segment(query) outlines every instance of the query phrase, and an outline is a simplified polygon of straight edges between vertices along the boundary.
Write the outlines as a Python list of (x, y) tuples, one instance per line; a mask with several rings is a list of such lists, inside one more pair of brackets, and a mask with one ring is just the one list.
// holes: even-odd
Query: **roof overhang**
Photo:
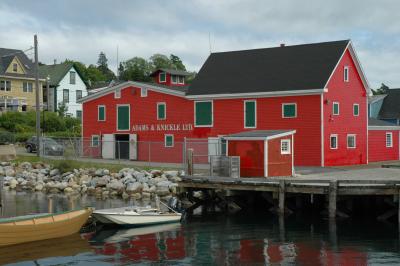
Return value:
[[(36, 79), (34, 78), (29, 77), (17, 76), (1, 75), (0, 74), (0, 78), (18, 79), (20, 80), (21, 79), (26, 80), (30, 80), (34, 81)], [(42, 82), (46, 81), (46, 79), (42, 79), (40, 78), (37, 80), (42, 81), (44, 81)]]
[(154, 91), (162, 93), (180, 97), (185, 97), (185, 92), (178, 91), (169, 89), (167, 88), (154, 85), (146, 84), (138, 82), (132, 81), (128, 81), (117, 85), (107, 88), (95, 93), (89, 95), (77, 100), (77, 103), (84, 103), (101, 97), (114, 92), (119, 89), (124, 89), (132, 86), (134, 87), (141, 88), (145, 88)]
[(195, 95), (186, 95), (187, 100), (188, 99), (194, 100), (217, 99), (224, 99), (247, 98), (255, 98), (276, 97), (289, 96), (293, 96), (302, 95), (300, 96), (309, 95), (318, 95), (328, 91), (328, 90), (329, 89), (325, 88), (323, 89), (298, 90), (284, 91), (263, 92), (245, 93), (239, 93), (221, 94), (217, 94)]
[(228, 137), (230, 136), (223, 137), (224, 139), (229, 140), (258, 140), (267, 141), (269, 140), (278, 138), (292, 135), (296, 133), (296, 130), (292, 130), (290, 131), (289, 131), (273, 135), (266, 137), (262, 137), (238, 136), (234, 136)]
[(368, 130), (373, 130), (377, 131), (382, 130), (400, 130), (400, 126), (368, 126)]

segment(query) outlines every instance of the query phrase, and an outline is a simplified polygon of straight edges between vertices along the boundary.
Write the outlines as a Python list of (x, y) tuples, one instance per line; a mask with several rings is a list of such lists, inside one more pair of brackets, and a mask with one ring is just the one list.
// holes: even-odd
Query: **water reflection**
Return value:
[[(125, 265), (134, 263), (149, 264), (212, 265), (359, 265), (375, 264), (386, 265), (400, 264), (399, 244), (396, 225), (374, 222), (368, 224), (362, 220), (349, 220), (333, 224), (323, 220), (311, 221), (304, 217), (281, 220), (267, 214), (240, 213), (228, 217), (224, 214), (216, 214), (191, 217), (183, 224), (171, 224), (139, 228), (99, 228), (94, 232), (71, 237), (76, 239), (64, 239), (33, 243), (22, 247), (15, 246), (0, 250), (0, 264), (11, 262), (24, 261), (23, 266), (27, 260), (42, 265), (66, 264), (88, 265)], [(6, 194), (6, 201), (10, 208), (6, 208), (8, 214), (12, 214), (13, 210), (21, 214), (42, 210), (47, 211), (47, 197), (37, 193), (18, 195)], [(77, 205), (93, 204), (99, 208), (119, 207), (130, 204), (120, 200), (97, 201), (89, 197), (75, 200)], [(72, 199), (62, 196), (54, 198), (54, 209), (66, 210)], [(31, 254), (41, 254), (41, 257), (31, 257), (25, 252), (26, 256), (18, 255), (22, 251), (32, 250)]]

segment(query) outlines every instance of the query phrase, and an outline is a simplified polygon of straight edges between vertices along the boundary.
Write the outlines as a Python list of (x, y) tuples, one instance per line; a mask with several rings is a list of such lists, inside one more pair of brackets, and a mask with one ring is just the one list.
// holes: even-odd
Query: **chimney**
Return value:
[(280, 47), (285, 47), (285, 43), (282, 43), (281, 42)]
[(58, 64), (57, 63), (57, 60), (55, 58), (54, 60), (54, 65)]

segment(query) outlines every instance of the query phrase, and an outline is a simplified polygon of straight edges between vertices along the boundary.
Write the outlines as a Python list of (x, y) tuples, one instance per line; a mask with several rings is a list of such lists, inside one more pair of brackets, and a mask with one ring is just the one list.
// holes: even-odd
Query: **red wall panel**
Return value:
[[(368, 144), (369, 162), (385, 161), (390, 160), (399, 160), (399, 130), (369, 130), (369, 140)], [(386, 147), (386, 133), (388, 133), (391, 132), (393, 136), (393, 147)]]
[(240, 173), (241, 177), (264, 177), (264, 141), (261, 140), (259, 141), (235, 140), (229, 140), (228, 143), (228, 156), (240, 156)]
[[(360, 76), (357, 71), (356, 67), (348, 49), (343, 56), (331, 78), (327, 86), (328, 92), (324, 94), (323, 110), (324, 112), (324, 156), (325, 166), (363, 164), (367, 164), (367, 104), (366, 106), (367, 95)], [(356, 134), (356, 149), (347, 149), (347, 134)], [(338, 149), (330, 149), (330, 134), (338, 134)], [(349, 66), (349, 82), (345, 82), (343, 72), (345, 66)], [(339, 102), (339, 115), (333, 115), (333, 102)], [(359, 116), (353, 116), (353, 104), (359, 104)]]
[[(292, 176), (292, 159), (293, 147), (292, 136), (286, 136), (280, 138), (272, 139), (268, 141), (268, 176)], [(291, 154), (281, 154), (281, 140), (288, 139), (291, 141)]]

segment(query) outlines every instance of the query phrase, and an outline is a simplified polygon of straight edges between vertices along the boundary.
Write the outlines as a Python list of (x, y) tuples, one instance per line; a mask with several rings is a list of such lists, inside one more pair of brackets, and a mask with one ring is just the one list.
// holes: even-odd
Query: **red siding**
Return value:
[[(292, 140), (292, 136), (286, 136), (281, 138), (272, 139), (268, 141), (268, 176), (292, 176), (292, 155), (293, 151)], [(291, 154), (281, 154), (281, 140), (285, 139), (289, 139), (291, 142)]]
[(240, 173), (241, 177), (264, 177), (264, 141), (261, 140), (259, 141), (235, 140), (229, 140), (228, 143), (228, 156), (240, 156)]
[[(347, 50), (338, 65), (327, 86), (328, 92), (324, 94), (324, 100), (323, 104), (324, 112), (324, 156), (325, 166), (344, 165), (363, 164), (367, 164), (367, 109), (366, 102), (367, 96), (360, 76), (353, 61), (349, 51)], [(356, 134), (356, 149), (347, 149), (347, 134)], [(338, 149), (330, 149), (330, 134), (338, 134)], [(339, 115), (332, 115), (333, 105), (335, 101), (340, 103), (340, 110)], [(349, 82), (344, 82), (343, 73), (345, 65), (349, 66)], [(353, 104), (359, 104), (359, 116), (353, 116)]]
[[(399, 160), (399, 130), (369, 130), (369, 137), (368, 135), (369, 140), (368, 144), (369, 162), (385, 161), (390, 160)], [(390, 132), (393, 136), (393, 143), (392, 147), (386, 147), (386, 133)]]

